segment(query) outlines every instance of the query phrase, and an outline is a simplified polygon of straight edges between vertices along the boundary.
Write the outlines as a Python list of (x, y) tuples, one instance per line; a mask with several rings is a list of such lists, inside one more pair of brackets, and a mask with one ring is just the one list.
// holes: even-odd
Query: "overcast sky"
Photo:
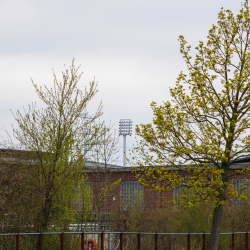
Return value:
[[(51, 85), (53, 82), (52, 67), (60, 79), (64, 65), (69, 66), (74, 56), (76, 65), (81, 64), (81, 68), (84, 73), (79, 86), (83, 89), (94, 76), (99, 84), (99, 92), (88, 107), (90, 113), (94, 111), (101, 99), (104, 107), (103, 119), (107, 122), (111, 121), (118, 130), (119, 119), (132, 119), (134, 124), (147, 123), (152, 122), (152, 113), (149, 105), (153, 101), (160, 103), (169, 99), (169, 87), (173, 86), (180, 71), (185, 71), (186, 67), (179, 51), (178, 35), (183, 35), (193, 48), (201, 41), (205, 41), (208, 31), (217, 21), (217, 15), (221, 8), (230, 9), (234, 14), (238, 14), (242, 1), (232, 0), (103, 0), (5, 0), (0, 0), (0, 81), (1, 87), (0, 110), (1, 118), (0, 123), (11, 133), (11, 125), (14, 121), (10, 108), (13, 112), (34, 102), (38, 103), (36, 107), (41, 108), (41, 103), (37, 97), (30, 80), (30, 76), (37, 85)], [(134, 133), (132, 137), (127, 138), (127, 146), (132, 147), (135, 142)], [(119, 160), (122, 165), (122, 155)], [(122, 146), (122, 137), (119, 145)]]

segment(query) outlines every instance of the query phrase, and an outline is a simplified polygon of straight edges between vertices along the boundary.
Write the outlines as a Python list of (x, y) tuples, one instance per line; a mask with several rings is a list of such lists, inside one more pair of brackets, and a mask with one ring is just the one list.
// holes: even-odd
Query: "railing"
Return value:
[[(83, 217), (84, 214), (80, 213), (76, 213), (76, 219), (75, 223), (77, 224), (77, 231), (84, 230), (88, 230), (92, 231), (95, 230), (100, 230), (100, 229), (98, 229), (98, 221), (99, 223), (98, 217), (100, 216), (101, 225), (100, 225), (101, 230), (105, 230), (104, 231), (111, 225), (110, 218), (112, 217), (113, 213), (91, 213), (90, 216), (89, 222), (87, 223), (88, 225), (88, 229), (85, 226), (85, 229), (83, 229), (85, 225), (85, 223)], [(72, 224), (74, 224), (73, 222)]]
[[(124, 250), (123, 241), (125, 235), (137, 235), (137, 249), (142, 250), (141, 243), (141, 237), (144, 235), (154, 235), (154, 250), (161, 250), (158, 247), (159, 236), (170, 235), (187, 235), (187, 250), (191, 250), (191, 235), (198, 235), (202, 236), (202, 249), (205, 250), (206, 246), (206, 236), (210, 235), (210, 233), (150, 233), (128, 232), (117, 232), (103, 231), (101, 232), (54, 232), (32, 233), (8, 233), (0, 234), (0, 236), (16, 236), (16, 250), (20, 250), (20, 236), (25, 235), (38, 235), (38, 246), (39, 250), (42, 250), (43, 240), (43, 235), (60, 235), (60, 250), (64, 250), (64, 235), (69, 234), (76, 234), (81, 236), (81, 250), (86, 249), (84, 245), (84, 236), (91, 234), (96, 234), (100, 235), (100, 242), (101, 240), (100, 249), (105, 250), (105, 234), (109, 234), (118, 235), (119, 241), (119, 250)], [(249, 246), (248, 242), (249, 232), (231, 232), (229, 233), (220, 233), (220, 235), (231, 235), (231, 242), (232, 250), (235, 250), (235, 234), (245, 234), (245, 250), (249, 250)]]

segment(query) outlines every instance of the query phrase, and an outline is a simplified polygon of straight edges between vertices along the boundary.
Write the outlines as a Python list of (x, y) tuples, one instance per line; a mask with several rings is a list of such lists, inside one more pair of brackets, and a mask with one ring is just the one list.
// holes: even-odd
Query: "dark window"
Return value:
[[(239, 196), (242, 195), (246, 195), (249, 199), (250, 188), (249, 190), (250, 186), (250, 180), (248, 179), (233, 179), (233, 191), (238, 191)], [(233, 199), (233, 205), (239, 205), (243, 203), (243, 201), (235, 199)]]
[(121, 208), (125, 210), (133, 208), (141, 208), (143, 204), (143, 186), (137, 181), (125, 181), (121, 183)]
[(199, 192), (199, 188), (195, 189), (188, 187), (188, 180), (181, 182), (180, 186), (174, 188), (174, 198), (175, 206), (178, 207), (188, 205), (189, 201), (190, 202), (194, 203), (197, 199), (197, 196)]
[(81, 185), (79, 184), (81, 183), (75, 183), (75, 188), (73, 192), (72, 198), (73, 198), (71, 203), (72, 205), (72, 209), (76, 211), (88, 212), (88, 211), (92, 209), (93, 194), (92, 189), (92, 182), (86, 182)]

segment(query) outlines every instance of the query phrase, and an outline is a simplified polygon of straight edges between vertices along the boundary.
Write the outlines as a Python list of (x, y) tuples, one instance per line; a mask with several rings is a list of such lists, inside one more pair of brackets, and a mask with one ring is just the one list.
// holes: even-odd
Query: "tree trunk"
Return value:
[(218, 249), (219, 237), (220, 230), (222, 217), (223, 213), (223, 205), (220, 205), (214, 208), (213, 217), (211, 232), (211, 233), (208, 246), (208, 250), (216, 250)]

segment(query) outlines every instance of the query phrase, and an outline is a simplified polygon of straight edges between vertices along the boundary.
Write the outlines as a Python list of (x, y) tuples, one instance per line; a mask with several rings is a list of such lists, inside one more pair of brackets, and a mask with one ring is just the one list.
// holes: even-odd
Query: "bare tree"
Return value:
[(106, 126), (103, 123), (103, 131), (105, 131), (102, 136), (98, 143), (93, 148), (94, 152), (92, 158), (94, 162), (94, 166), (91, 170), (91, 174), (94, 180), (94, 209), (97, 213), (97, 217), (98, 229), (100, 229), (102, 220), (102, 213), (106, 213), (111, 211), (112, 207), (116, 205), (116, 195), (114, 192), (114, 190), (119, 184), (121, 180), (117, 180), (115, 181), (111, 179), (111, 172), (113, 168), (115, 168), (118, 161), (118, 157), (117, 153), (119, 152), (117, 145), (119, 138), (116, 134), (116, 131), (114, 130), (112, 125)]

